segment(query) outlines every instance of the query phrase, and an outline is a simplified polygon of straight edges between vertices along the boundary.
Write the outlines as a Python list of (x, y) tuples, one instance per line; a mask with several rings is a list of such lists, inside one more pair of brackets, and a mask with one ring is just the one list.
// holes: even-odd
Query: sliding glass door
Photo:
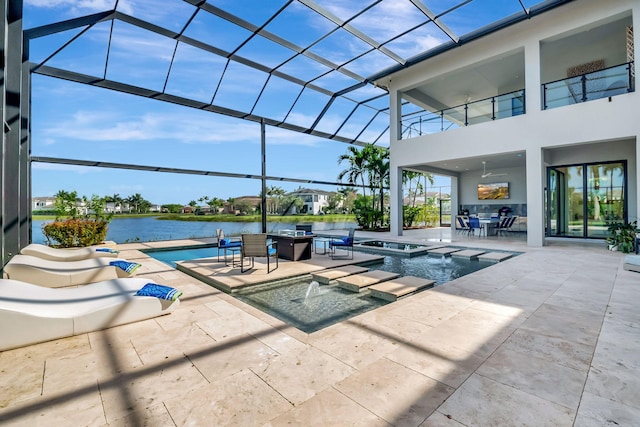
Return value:
[(558, 237), (605, 238), (607, 234), (607, 223), (625, 221), (626, 217), (625, 201), (626, 183), (626, 162), (609, 162), (603, 163), (583, 164), (548, 168), (547, 175), (547, 235)]

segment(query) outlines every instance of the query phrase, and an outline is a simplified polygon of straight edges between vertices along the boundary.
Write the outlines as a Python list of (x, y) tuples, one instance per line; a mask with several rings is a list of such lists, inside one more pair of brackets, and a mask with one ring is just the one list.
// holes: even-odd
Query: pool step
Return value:
[(406, 276), (387, 281), (370, 286), (369, 288), (372, 297), (374, 297), (388, 301), (395, 301), (399, 298), (416, 292), (422, 289), (429, 288), (434, 286), (435, 280), (428, 279), (411, 276)]
[(444, 247), (440, 247), (442, 248), (430, 249), (427, 251), (429, 255), (439, 255), (446, 256), (452, 254), (453, 252), (457, 252), (461, 250), (460, 248)]
[(513, 256), (514, 255), (513, 253), (497, 252), (489, 252), (478, 256), (478, 260), (482, 261), (493, 262), (497, 263), (505, 260)]
[(344, 289), (355, 292), (359, 292), (374, 284), (399, 277), (398, 273), (392, 273), (380, 270), (376, 270), (363, 273), (351, 275), (337, 280), (339, 286)]
[(316, 273), (312, 273), (312, 280), (314, 280), (321, 284), (329, 284), (331, 280), (335, 280), (344, 277), (365, 272), (367, 272), (369, 269), (365, 267), (354, 265), (348, 265)]
[(474, 250), (468, 249), (470, 250), (463, 250), (452, 253), (451, 254), (452, 257), (471, 259), (477, 258), (481, 255), (487, 252), (485, 251), (478, 250)]

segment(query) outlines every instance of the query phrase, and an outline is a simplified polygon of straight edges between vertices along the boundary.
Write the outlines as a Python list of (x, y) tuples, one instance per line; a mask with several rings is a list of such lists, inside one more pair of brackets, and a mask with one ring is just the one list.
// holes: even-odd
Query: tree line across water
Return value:
[[(338, 182), (344, 182), (350, 185), (339, 189), (328, 197), (327, 204), (323, 209), (324, 214), (351, 214), (362, 229), (383, 229), (389, 226), (389, 151), (385, 148), (370, 144), (363, 147), (349, 146), (346, 153), (339, 156), (338, 164), (346, 163), (346, 168), (337, 175)], [(146, 214), (153, 211), (158, 213), (158, 207), (137, 193), (125, 198), (117, 194), (105, 196), (78, 196), (77, 192), (61, 190), (56, 195), (54, 210), (56, 218), (93, 217), (109, 221), (114, 214)], [(435, 198), (426, 198), (427, 181), (433, 185), (434, 180), (431, 174), (405, 170), (402, 177), (408, 203), (403, 206), (403, 222), (406, 227), (412, 226), (414, 222), (421, 222), (427, 225), (433, 225), (439, 213), (439, 207)], [(261, 203), (247, 198), (231, 198), (224, 200), (215, 196), (203, 196), (196, 200), (191, 200), (186, 205), (178, 203), (161, 205), (159, 209), (160, 213), (183, 214), (187, 205), (192, 214), (203, 216), (208, 213), (213, 215), (224, 214), (256, 215), (261, 213)], [(285, 214), (293, 206), (299, 208), (305, 203), (300, 197), (296, 197), (294, 192), (288, 193), (280, 187), (272, 186), (266, 189), (266, 214), (280, 215)], [(424, 197), (422, 204), (416, 203), (416, 196), (423, 193)], [(50, 214), (50, 211), (34, 211), (34, 214)]]

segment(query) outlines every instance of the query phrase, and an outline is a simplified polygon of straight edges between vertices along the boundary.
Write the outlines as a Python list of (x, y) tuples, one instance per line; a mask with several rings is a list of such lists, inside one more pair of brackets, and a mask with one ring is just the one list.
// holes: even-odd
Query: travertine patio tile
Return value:
[(141, 425), (142, 426), (171, 426), (175, 425), (164, 403), (159, 403), (142, 409), (139, 409), (125, 417), (114, 420), (101, 427), (124, 427)]
[(243, 335), (226, 339), (197, 349), (186, 351), (185, 353), (188, 358), (207, 379), (211, 382), (230, 376), (244, 369), (250, 368), (263, 369), (269, 365), (273, 359), (278, 358), (278, 353), (270, 347), (259, 341), (255, 337), (248, 335)]
[(162, 361), (171, 358), (178, 358), (192, 351), (214, 345), (216, 341), (208, 335), (201, 328), (195, 325), (186, 326), (181, 329), (173, 329), (166, 331), (155, 331), (152, 333), (133, 338), (131, 341), (141, 360), (146, 364)]
[(160, 402), (180, 396), (194, 389), (200, 388), (208, 382), (191, 362), (184, 357), (176, 360), (168, 360), (156, 364), (140, 366), (111, 379), (99, 381), (99, 385), (105, 414), (108, 422), (123, 418), (144, 410)]
[(197, 323), (200, 327), (217, 341), (233, 337), (250, 333), (258, 333), (273, 329), (270, 325), (259, 319), (224, 301), (206, 304), (206, 306), (217, 314), (217, 317), (209, 320), (200, 321)]
[(373, 310), (360, 315), (345, 322), (357, 326), (380, 336), (395, 343), (411, 342), (420, 338), (423, 333), (432, 327), (415, 319), (411, 316), (402, 316), (399, 310), (389, 311)]
[(243, 370), (229, 377), (186, 392), (179, 396), (165, 400), (165, 404), (171, 415), (173, 422), (180, 426), (205, 426), (210, 425), (260, 426), (290, 409), (292, 405), (249, 370)]
[(40, 396), (41, 395), (45, 369), (45, 361), (31, 361), (26, 359), (21, 362), (11, 365), (4, 363), (0, 369), (0, 408), (4, 408), (22, 401)]
[(413, 320), (420, 323), (430, 326), (436, 326), (445, 321), (457, 315), (471, 304), (471, 301), (467, 300), (467, 303), (461, 304), (443, 300), (436, 297), (413, 301), (413, 298), (406, 300), (406, 304), (397, 306), (390, 313)]
[(174, 329), (180, 329), (191, 326), (194, 323), (213, 319), (219, 317), (219, 315), (205, 305), (198, 304), (194, 304), (190, 306), (186, 306), (181, 302), (179, 309), (166, 316), (161, 316), (155, 319), (155, 320), (165, 332)]
[(452, 393), (454, 389), (416, 372), (390, 360), (381, 359), (347, 378), (336, 385), (337, 389), (361, 405), (395, 426), (416, 426), (425, 420)]
[(285, 354), (271, 360), (268, 366), (253, 369), (262, 379), (290, 402), (296, 406), (312, 397), (316, 394), (346, 377), (356, 371), (352, 367), (313, 347), (307, 347), (304, 351), (297, 353), (291, 353)]
[(478, 375), (474, 374), (437, 410), (442, 413), (465, 425), (486, 426), (571, 426), (573, 422), (574, 412), (568, 408)]
[(43, 425), (60, 426), (101, 426), (105, 424), (106, 420), (97, 386), (92, 390), (83, 390), (76, 392), (64, 392), (46, 396), (42, 396), (22, 402), (10, 408), (0, 409), (0, 425), (17, 427)]
[(458, 387), (484, 362), (484, 358), (478, 356), (471, 351), (451, 346), (441, 347), (439, 342), (417, 341), (411, 345), (402, 345), (396, 350), (388, 354), (386, 358), (449, 386)]
[(450, 321), (442, 324), (427, 331), (418, 338), (415, 342), (422, 343), (437, 343), (439, 348), (446, 352), (460, 349), (475, 353), (479, 357), (483, 358), (487, 357), (512, 334), (515, 329), (510, 327), (508, 323), (504, 324), (493, 324), (487, 323), (483, 326), (474, 326), (470, 323), (466, 323), (461, 321), (454, 325)]
[(360, 426), (365, 427), (391, 427), (391, 425), (381, 418), (377, 416), (341, 393), (332, 388), (328, 388), (300, 405), (286, 412), (265, 424), (261, 427), (297, 426), (317, 424), (327, 426), (351, 426), (356, 427)]
[(552, 295), (553, 290), (542, 291), (537, 289), (524, 289), (518, 284), (514, 284), (512, 285), (508, 285), (487, 297), (486, 302), (489, 302), (510, 307), (516, 307), (522, 310), (524, 314), (528, 316), (533, 312)]
[(257, 336), (251, 335), (256, 339), (273, 349), (277, 352), (282, 354), (285, 353), (297, 353), (305, 351), (307, 347), (306, 342), (299, 341), (299, 340), (289, 334), (276, 329), (272, 329), (266, 333), (261, 333)]
[(559, 365), (544, 359), (509, 349), (499, 348), (480, 367), (476, 372), (478, 374), (552, 402), (563, 405), (573, 410), (577, 409), (586, 377), (586, 372)]
[(589, 312), (548, 304), (542, 304), (538, 310), (529, 317), (529, 319), (522, 324), (522, 328), (531, 331), (585, 344), (594, 345), (597, 339), (601, 322), (603, 317), (603, 313)]
[(447, 416), (438, 411), (436, 411), (423, 423), (418, 427), (465, 427), (464, 425), (454, 420), (449, 416)]
[(640, 408), (628, 406), (618, 402), (594, 395), (592, 393), (585, 391), (582, 396), (581, 404), (576, 416), (575, 426), (586, 427), (619, 426), (637, 426), (640, 419)]
[(386, 333), (376, 333), (375, 331), (363, 329), (352, 323), (344, 323), (329, 327), (315, 333), (310, 337), (309, 344), (329, 354), (350, 366), (357, 368), (363, 367), (382, 357), (397, 348), (397, 344), (387, 339)]
[(593, 356), (594, 346), (570, 341), (533, 332), (521, 329), (518, 329), (505, 341), (501, 348), (509, 349), (550, 361), (550, 362), (586, 372)]

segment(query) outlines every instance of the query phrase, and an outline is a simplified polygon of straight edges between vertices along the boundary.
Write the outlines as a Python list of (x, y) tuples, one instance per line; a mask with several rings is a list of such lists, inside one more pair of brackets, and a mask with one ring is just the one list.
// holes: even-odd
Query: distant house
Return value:
[(299, 212), (296, 212), (295, 206), (290, 206), (287, 213), (295, 214), (297, 213), (318, 215), (324, 213), (323, 207), (328, 207), (329, 197), (337, 193), (327, 191), (312, 189), (302, 188), (288, 194), (289, 196), (293, 196), (302, 199), (304, 203)]
[(52, 211), (54, 210), (56, 198), (54, 197), (32, 197), (32, 211)]

